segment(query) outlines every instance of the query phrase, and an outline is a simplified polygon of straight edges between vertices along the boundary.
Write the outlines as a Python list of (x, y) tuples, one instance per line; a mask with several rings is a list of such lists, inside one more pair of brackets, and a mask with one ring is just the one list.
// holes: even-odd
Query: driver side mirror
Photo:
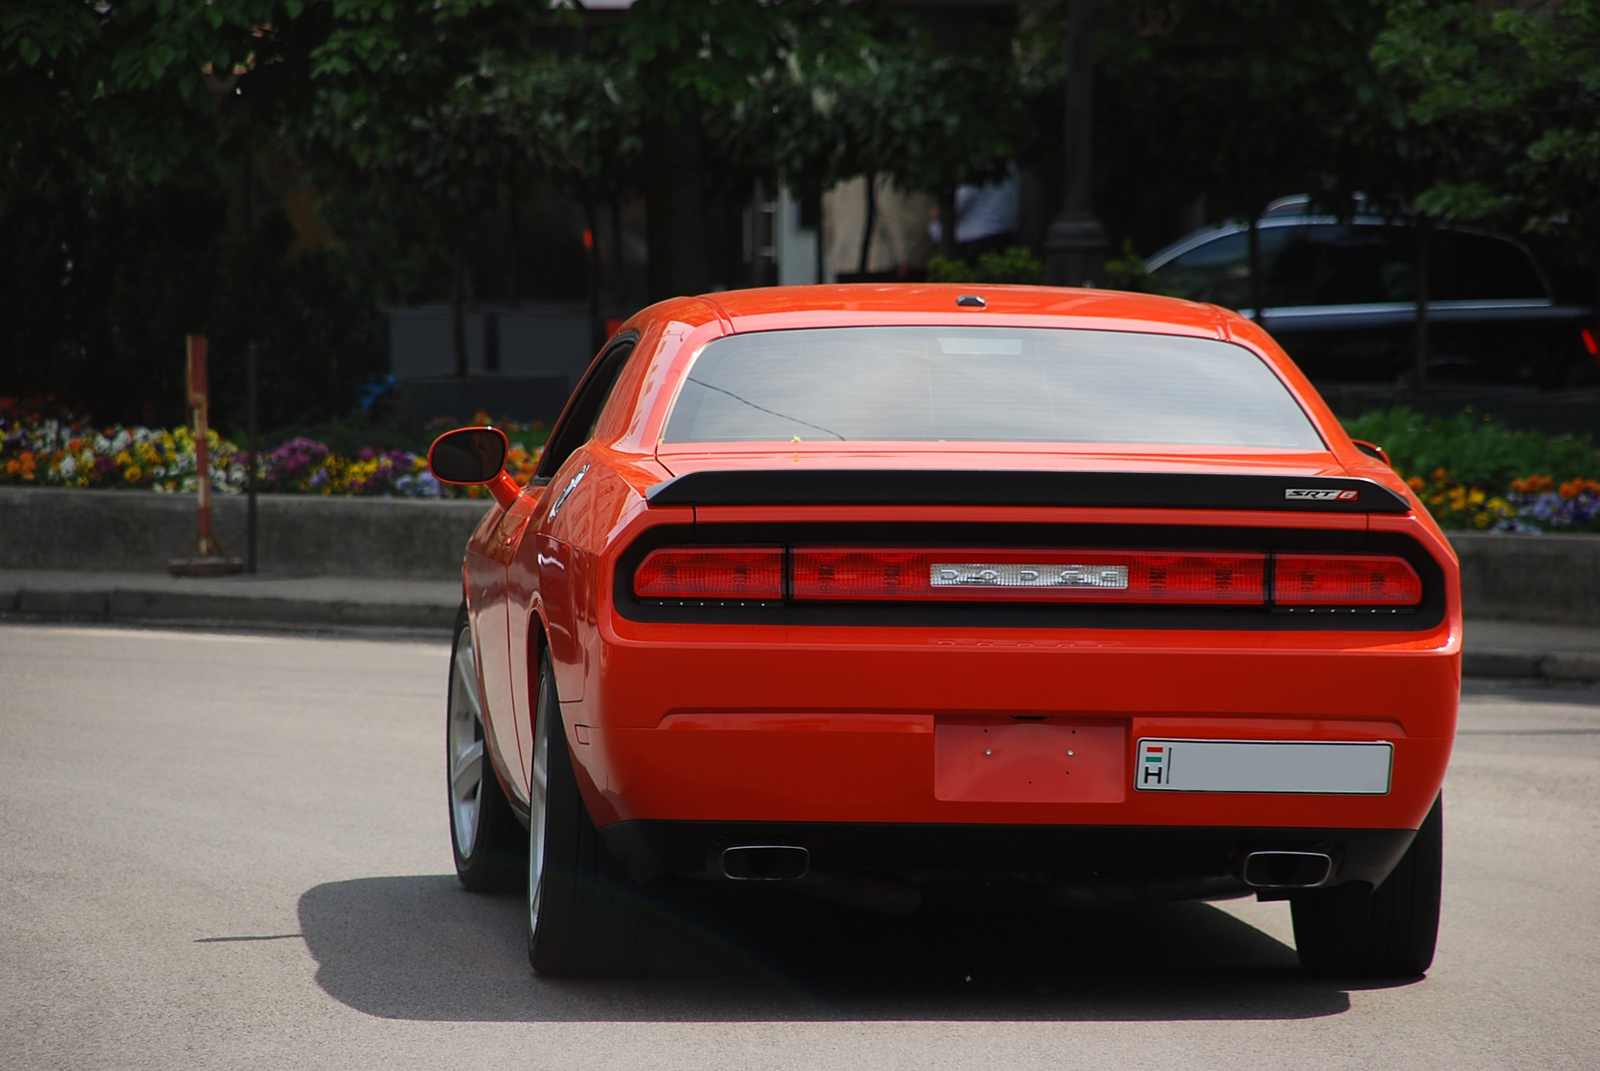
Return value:
[(503, 470), (509, 451), (509, 441), (502, 430), (492, 427), (470, 427), (452, 430), (438, 437), (430, 447), (428, 461), (430, 471), (442, 482), (457, 485), (485, 485), (502, 508), (508, 508), (520, 493), (520, 486)]

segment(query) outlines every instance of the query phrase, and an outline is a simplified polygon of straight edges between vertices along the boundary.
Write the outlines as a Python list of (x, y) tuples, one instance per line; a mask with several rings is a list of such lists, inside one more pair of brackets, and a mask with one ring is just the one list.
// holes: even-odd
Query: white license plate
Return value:
[(1144, 791), (1227, 792), (1248, 793), (1382, 795), (1389, 792), (1393, 750), (1389, 742), (1305, 742), (1156, 739), (1139, 739), (1136, 753), (1135, 788)]

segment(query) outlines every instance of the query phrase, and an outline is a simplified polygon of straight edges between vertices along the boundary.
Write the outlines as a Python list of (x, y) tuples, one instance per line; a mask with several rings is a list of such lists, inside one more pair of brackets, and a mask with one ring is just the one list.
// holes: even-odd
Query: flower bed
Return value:
[(1352, 436), (1382, 445), (1397, 468), (1443, 528), (1523, 533), (1600, 531), (1600, 451), (1589, 437), (1551, 436), (1508, 428), (1488, 416), (1468, 410), (1448, 417), (1427, 417), (1406, 407), (1367, 413), (1344, 424)]
[[(194, 435), (188, 427), (169, 430), (117, 425), (102, 428), (68, 415), (49, 415), (7, 399), (0, 399), (0, 483), (63, 487), (144, 489), (162, 492), (195, 492), (198, 483)], [(257, 485), (261, 491), (422, 498), (457, 497), (479, 498), (488, 494), (482, 488), (441, 485), (427, 470), (426, 455), (406, 450), (364, 447), (353, 456), (340, 455), (314, 439), (299, 437), (257, 453)], [(219, 493), (242, 493), (248, 484), (245, 450), (211, 430), (207, 437), (211, 485)], [(526, 484), (538, 463), (544, 436), (543, 426), (496, 423), (513, 441), (506, 468), (520, 484)], [(493, 424), (487, 414), (478, 413), (474, 423)]]
[(1502, 494), (1491, 494), (1482, 488), (1452, 480), (1447, 470), (1440, 468), (1427, 478), (1412, 476), (1406, 480), (1444, 528), (1536, 534), (1546, 531), (1577, 532), (1600, 531), (1600, 481), (1589, 479), (1569, 479), (1558, 484), (1552, 476), (1539, 474), (1511, 480), (1509, 489)]
[[(1353, 435), (1385, 445), (1401, 474), (1428, 471), (1430, 476), (1410, 475), (1407, 482), (1444, 528), (1526, 533), (1600, 531), (1600, 451), (1590, 440), (1512, 432), (1470, 412), (1449, 418), (1426, 418), (1410, 410), (1398, 409), (1365, 415), (1347, 423)], [(196, 490), (194, 440), (189, 428), (165, 430), (133, 426), (98, 427), (66, 415), (49, 415), (0, 398), (0, 483), (71, 487), (108, 487), (180, 492)], [(261, 451), (258, 457), (258, 488), (275, 492), (426, 498), (485, 496), (483, 488), (443, 486), (428, 472), (424, 453), (365, 447), (346, 457), (314, 438), (300, 436)], [(545, 435), (543, 426), (496, 422), (480, 411), (472, 422), (502, 427), (513, 442), (506, 468), (520, 484), (526, 484), (539, 460)], [(245, 456), (239, 446), (212, 431), (208, 437), (212, 484), (219, 493), (238, 493), (246, 488)], [(428, 432), (445, 431), (453, 422), (441, 419), (429, 425)]]

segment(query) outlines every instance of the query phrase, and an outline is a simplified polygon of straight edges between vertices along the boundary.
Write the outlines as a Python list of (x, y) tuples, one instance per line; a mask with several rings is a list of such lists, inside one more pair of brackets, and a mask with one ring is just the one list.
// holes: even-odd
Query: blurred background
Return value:
[[(1596, 267), (1600, 244), (1600, 0), (1450, 3), (1424, 0), (565, 0), (207, 0), (9, 0), (0, 30), (0, 393), (111, 422), (167, 427), (184, 423), (183, 336), (209, 336), (213, 426), (236, 433), (246, 422), (248, 351), (259, 358), (259, 426), (279, 434), (341, 422), (364, 430), (483, 410), (520, 421), (551, 420), (610, 329), (655, 299), (727, 288), (840, 281), (1042, 282), (1168, 292), (1247, 310), (1284, 341), (1338, 406), (1497, 404), (1554, 430), (1594, 430)], [(1466, 262), (1440, 235), (1476, 235), (1495, 244), (1458, 293), (1449, 266)], [(1350, 288), (1356, 259), (1374, 272), (1372, 293)], [(1473, 346), (1506, 320), (1491, 353)]]

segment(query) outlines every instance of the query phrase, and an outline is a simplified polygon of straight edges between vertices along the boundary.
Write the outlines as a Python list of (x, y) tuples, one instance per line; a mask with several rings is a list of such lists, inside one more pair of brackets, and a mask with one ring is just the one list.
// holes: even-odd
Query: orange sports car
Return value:
[(652, 884), (675, 873), (735, 882), (781, 882), (888, 910), (910, 910), (928, 882), (1011, 881), (1067, 905), (1252, 895), (1290, 902), (1300, 959), (1310, 969), (1353, 975), (1417, 975), (1432, 963), (1441, 877), (1441, 790), (1457, 720), (1462, 626), (1457, 561), (1446, 539), (1376, 446), (1352, 441), (1294, 363), (1250, 321), (1207, 304), (1091, 290), (969, 285), (757, 289), (666, 301), (637, 314), (609, 341), (575, 391), (525, 489), (503, 471), (507, 440), (496, 428), (455, 429), (435, 442), (429, 463), (441, 481), (486, 485), (496, 501), (467, 544), (448, 700), (449, 809), (458, 875), (470, 890), (527, 884), (530, 961), (541, 974), (606, 973), (633, 969), (650, 942)]

